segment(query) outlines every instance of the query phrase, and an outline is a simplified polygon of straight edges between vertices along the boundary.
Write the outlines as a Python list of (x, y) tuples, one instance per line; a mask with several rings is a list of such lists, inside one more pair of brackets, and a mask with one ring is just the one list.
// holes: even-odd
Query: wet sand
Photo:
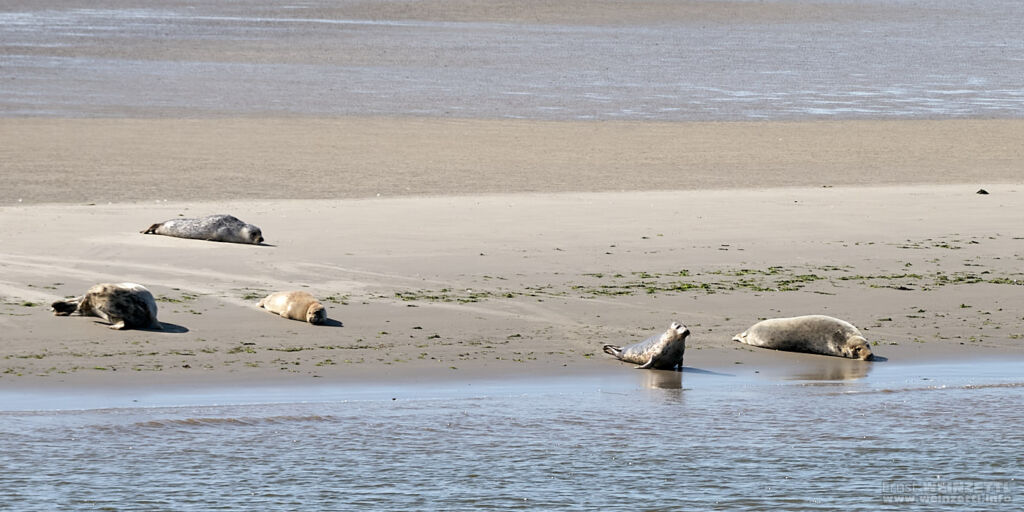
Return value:
[(854, 185), (1019, 183), (1024, 153), (1024, 120), (941, 120), (810, 122), (568, 122), (411, 118), (72, 119), (0, 118), (0, 171), (7, 181), (0, 191), (0, 206), (56, 202), (71, 204), (242, 199), (335, 199), (340, 198), (649, 190), (681, 190)]
[[(401, 381), (510, 375), (633, 371), (600, 352), (601, 344), (639, 341), (679, 319), (692, 329), (685, 363), (690, 371), (806, 365), (814, 371), (856, 377), (863, 365), (1022, 354), (1019, 307), (1024, 241), (1019, 230), (1024, 190), (1012, 173), (1020, 164), (1019, 121), (872, 122), (673, 125), (382, 120), (61, 121), (4, 119), (5, 177), (10, 184), (0, 216), (0, 327), (5, 332), (0, 354), (0, 381), (5, 386), (301, 381), (306, 379)], [(761, 318), (822, 313), (846, 319), (863, 329), (883, 361), (874, 364), (748, 348), (729, 339)], [(46, 305), (106, 280), (143, 283), (156, 294), (165, 331), (112, 331), (96, 318), (54, 318)], [(227, 212), (262, 227), (267, 246), (212, 243), (139, 234), (154, 221)], [(325, 302), (332, 324), (320, 327), (280, 318), (255, 308), (266, 292), (304, 288)], [(386, 186), (369, 187), (363, 178), (375, 173)], [(272, 169), (291, 161), (287, 179)]]

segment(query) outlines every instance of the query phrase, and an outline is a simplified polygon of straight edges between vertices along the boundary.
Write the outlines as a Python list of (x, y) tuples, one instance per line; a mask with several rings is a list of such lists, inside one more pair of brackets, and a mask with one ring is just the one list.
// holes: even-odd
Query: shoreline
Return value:
[[(11, 413), (36, 412), (79, 412), (99, 410), (243, 406), (308, 403), (429, 400), (475, 397), (518, 396), (588, 392), (620, 392), (639, 389), (717, 392), (724, 388), (744, 387), (748, 389), (781, 386), (841, 386), (849, 392), (894, 392), (892, 388), (917, 391), (962, 388), (1020, 387), (1023, 383), (1013, 377), (1012, 368), (1024, 361), (1024, 353), (1008, 356), (991, 355), (968, 358), (935, 357), (895, 363), (850, 361), (804, 354), (812, 359), (776, 360), (749, 367), (732, 365), (719, 368), (685, 367), (683, 371), (641, 370), (616, 371), (597, 365), (587, 370), (565, 373), (543, 372), (516, 372), (481, 375), (432, 375), (393, 379), (358, 379), (354, 377), (310, 380), (285, 378), (233, 380), (213, 379), (170, 380), (166, 382), (139, 382), (94, 378), (78, 382), (73, 388), (39, 381), (0, 388), (0, 412)], [(893, 380), (893, 375), (905, 375), (903, 381)]]

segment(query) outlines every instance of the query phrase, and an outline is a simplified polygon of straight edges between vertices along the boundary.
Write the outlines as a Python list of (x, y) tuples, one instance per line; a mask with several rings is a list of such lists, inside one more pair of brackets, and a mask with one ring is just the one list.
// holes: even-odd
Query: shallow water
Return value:
[(409, 20), (395, 14), (379, 19), (347, 18), (345, 3), (308, 1), (293, 5), (262, 0), (234, 2), (150, 2), (146, 8), (86, 8), (45, 2), (17, 4), (0, 11), (0, 116), (415, 115), (458, 117), (553, 119), (706, 120), (857, 118), (1010, 117), (1024, 116), (1024, 88), (1019, 75), (1024, 63), (1024, 14), (1017, 0), (937, 0), (919, 3), (882, 0), (791, 0), (814, 8), (818, 14), (802, 19), (680, 19), (618, 25), (583, 25)]
[(1024, 459), (1024, 382), (1019, 361), (918, 365), (841, 361), (811, 369), (779, 369), (757, 373), (739, 366), (733, 374), (688, 368), (683, 373), (633, 370), (625, 365), (607, 375), (399, 386), (322, 386), (209, 390), (201, 393), (165, 391), (78, 392), (73, 396), (6, 392), (0, 395), (0, 446), (4, 467), (0, 503), (17, 510), (125, 510), (306, 509), (329, 510), (489, 509), (684, 510), (702, 509), (793, 510), (873, 510), (934, 509), (938, 504), (959, 510), (1018, 510), (1023, 498), (1018, 482)]

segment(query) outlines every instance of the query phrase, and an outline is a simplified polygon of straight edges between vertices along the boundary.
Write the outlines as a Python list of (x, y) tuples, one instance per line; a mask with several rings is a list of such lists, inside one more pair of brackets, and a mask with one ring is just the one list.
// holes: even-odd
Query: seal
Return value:
[(682, 370), (685, 347), (685, 339), (691, 333), (685, 326), (677, 322), (673, 322), (667, 330), (663, 333), (652, 336), (641, 342), (625, 347), (610, 345), (603, 345), (603, 351), (623, 361), (639, 364), (638, 369), (677, 369)]
[(133, 283), (103, 283), (92, 286), (83, 296), (53, 302), (50, 307), (56, 316), (78, 315), (99, 317), (110, 323), (110, 328), (119, 330), (131, 328), (142, 328), (163, 329), (157, 318), (157, 305), (151, 292), (141, 285)]
[(153, 234), (212, 241), (253, 244), (259, 244), (264, 241), (260, 227), (246, 223), (231, 215), (217, 214), (199, 218), (187, 218), (173, 219), (152, 225), (140, 233), (147, 234)]
[(797, 317), (768, 319), (755, 324), (744, 332), (735, 336), (732, 340), (754, 346), (778, 350), (803, 352), (866, 360), (873, 360), (873, 354), (867, 341), (856, 327), (843, 320), (823, 315), (810, 315)]
[(325, 323), (327, 319), (326, 308), (310, 294), (303, 291), (274, 292), (259, 301), (258, 306), (286, 318), (303, 321), (316, 325)]

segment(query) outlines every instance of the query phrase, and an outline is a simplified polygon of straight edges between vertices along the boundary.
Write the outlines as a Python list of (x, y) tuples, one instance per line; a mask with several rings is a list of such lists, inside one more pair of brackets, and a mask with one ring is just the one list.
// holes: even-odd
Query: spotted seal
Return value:
[(185, 218), (173, 219), (152, 225), (141, 233), (214, 241), (250, 244), (261, 244), (264, 240), (260, 227), (246, 223), (231, 215), (217, 214), (199, 218)]
[(779, 350), (811, 353), (866, 360), (873, 360), (873, 354), (867, 341), (856, 327), (846, 321), (823, 315), (809, 315), (786, 318), (776, 318), (764, 320), (755, 324), (744, 332), (735, 336), (733, 340), (754, 346)]
[(327, 319), (326, 310), (322, 304), (309, 293), (302, 291), (275, 292), (259, 301), (258, 306), (263, 308), (270, 312), (278, 314), (285, 318), (309, 322), (311, 324), (317, 325), (325, 323)]
[(637, 368), (646, 369), (682, 369), (686, 337), (691, 333), (685, 326), (677, 322), (673, 322), (667, 330), (663, 333), (652, 336), (641, 342), (623, 348), (615, 345), (603, 345), (603, 351), (623, 361), (639, 364)]
[(50, 306), (56, 316), (78, 315), (99, 317), (110, 323), (110, 329), (146, 328), (163, 329), (157, 318), (157, 305), (151, 292), (141, 285), (133, 283), (103, 283), (92, 286), (83, 296), (74, 298), (55, 301)]

